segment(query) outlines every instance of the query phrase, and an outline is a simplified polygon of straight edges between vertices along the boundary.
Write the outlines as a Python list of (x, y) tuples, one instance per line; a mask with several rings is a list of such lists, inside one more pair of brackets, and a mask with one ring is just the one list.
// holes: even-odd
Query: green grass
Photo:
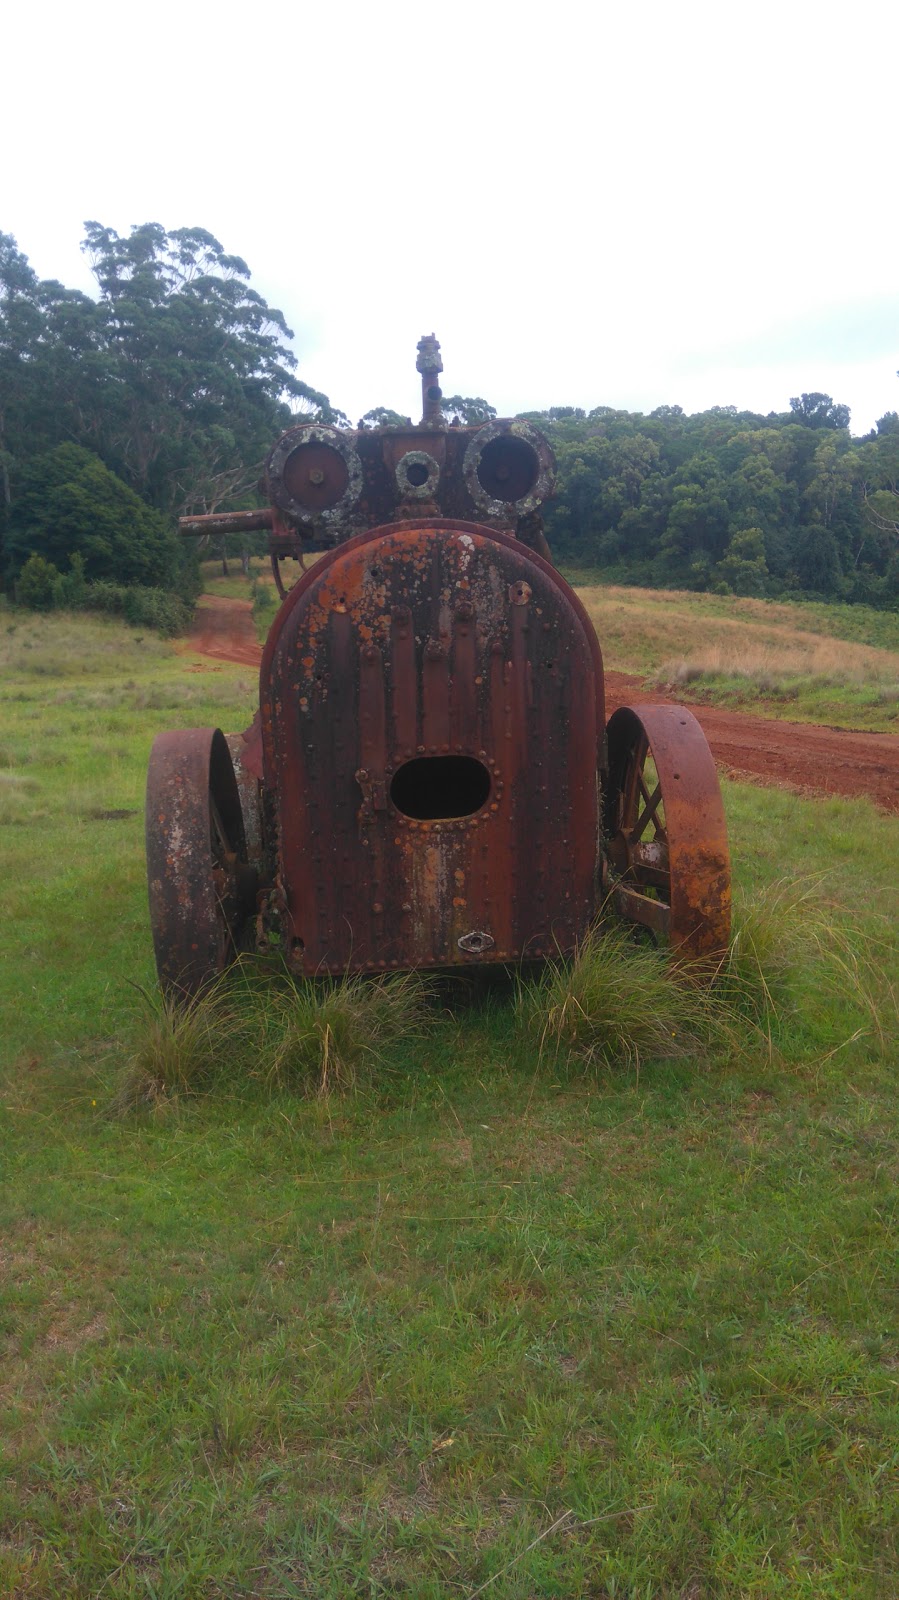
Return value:
[(206, 560), (201, 563), (201, 570), (204, 592), (228, 598), (251, 598), (253, 582), (257, 579), (265, 580), (271, 578), (271, 567), (268, 557), (254, 557), (250, 558), (247, 575), (243, 572), (239, 559), (228, 558), (228, 575), (223, 575), (221, 560)]
[(737, 706), (773, 717), (889, 732), (899, 730), (899, 614), (858, 607), (723, 597), (679, 591), (600, 586), (590, 574), (568, 574), (574, 578), (599, 635), (607, 668), (642, 675), (649, 686), (658, 685), (687, 699)]
[[(514, 985), (440, 992), (427, 1030), (393, 1043), (342, 1092), (320, 1093), (323, 1023), (298, 1073), (270, 1076), (261, 1050), (250, 1074), (238, 1034), (218, 1047), (206, 1094), (167, 1093), (124, 1115), (116, 1099), (147, 1033), (146, 1006), (131, 984), (151, 984), (140, 810), (148, 745), (159, 728), (215, 722), (229, 730), (248, 721), (254, 689), (240, 669), (190, 675), (190, 659), (116, 625), (52, 618), (4, 641), (2, 764), (16, 812), (0, 826), (3, 1056), (0, 1102), (0, 1339), (0, 1593), (26, 1597), (466, 1596), (678, 1597), (883, 1597), (896, 1593), (899, 1355), (895, 1311), (898, 1050), (888, 988), (899, 970), (899, 822), (861, 801), (813, 801), (728, 783), (724, 792), (744, 921), (776, 990), (772, 1012), (756, 1004), (741, 1037), (671, 1059), (606, 1049), (590, 1060), (544, 1048), (520, 1025)], [(845, 976), (853, 960), (876, 967), (877, 1019)], [(848, 969), (815, 955), (829, 927)], [(54, 673), (32, 670), (38, 645)]]

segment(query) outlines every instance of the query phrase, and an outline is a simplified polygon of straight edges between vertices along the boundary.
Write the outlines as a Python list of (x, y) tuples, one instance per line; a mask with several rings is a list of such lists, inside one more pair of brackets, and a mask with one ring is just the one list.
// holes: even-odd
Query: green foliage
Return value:
[(150, 586), (116, 584), (105, 580), (86, 586), (81, 604), (84, 609), (120, 617), (133, 626), (149, 627), (165, 637), (175, 636), (186, 631), (193, 617), (193, 607), (174, 593)]
[(716, 570), (718, 577), (726, 583), (731, 591), (739, 595), (764, 595), (768, 573), (765, 554), (764, 534), (757, 528), (748, 528), (736, 532), (732, 535), (725, 555), (718, 564)]
[(33, 551), (64, 569), (75, 555), (81, 557), (83, 577), (89, 581), (107, 579), (124, 584), (166, 585), (177, 572), (180, 554), (176, 537), (168, 522), (103, 465), (97, 456), (73, 444), (62, 444), (44, 455), (35, 456), (21, 474), (19, 489), (11, 511), (11, 527), (7, 542), (8, 558), (13, 570)]
[(20, 603), (31, 610), (42, 611), (51, 609), (55, 603), (55, 592), (59, 577), (58, 569), (38, 554), (32, 554), (25, 563), (19, 575), (17, 587), (17, 597)]
[(689, 417), (678, 407), (659, 407), (649, 417), (599, 406), (588, 414), (564, 407), (527, 415), (547, 432), (558, 460), (557, 496), (547, 507), (547, 533), (552, 549), (563, 561), (612, 569), (615, 581), (714, 590), (723, 583), (739, 593), (777, 596), (797, 590), (877, 606), (896, 605), (889, 576), (899, 543), (896, 489), (899, 484), (899, 433), (886, 417), (876, 433), (858, 442), (848, 435), (848, 410), (825, 395), (804, 395), (787, 414), (762, 416), (722, 406)]
[(165, 637), (173, 637), (188, 630), (193, 616), (194, 604), (173, 591), (151, 586), (118, 584), (102, 580), (92, 583), (85, 582), (83, 566), (76, 554), (70, 572), (61, 574), (40, 555), (31, 555), (22, 569), (17, 582), (17, 600), (29, 610), (48, 611), (54, 609), (93, 612), (121, 618), (132, 626), (148, 628)]
[(146, 503), (165, 514), (243, 504), (255, 490), (259, 462), (275, 437), (296, 416), (341, 421), (325, 397), (296, 378), (285, 319), (248, 285), (249, 269), (240, 257), (227, 254), (211, 233), (195, 227), (168, 232), (156, 223), (134, 227), (128, 237), (90, 221), (84, 244), (97, 284), (98, 299), (38, 279), (10, 236), (0, 234), (0, 492), (0, 507), (17, 500), (21, 478), (33, 458), (68, 442), (90, 450)]
[(391, 408), (384, 406), (380, 406), (369, 409), (363, 416), (360, 425), (364, 427), (407, 426), (409, 422), (408, 418), (402, 416)]
[(496, 417), (496, 409), (480, 397), (454, 396), (441, 398), (441, 411), (445, 420), (451, 424), (456, 422), (462, 425), (479, 425), (490, 421)]
[(834, 429), (848, 429), (850, 418), (849, 408), (844, 405), (835, 405), (828, 394), (816, 393), (804, 393), (799, 397), (790, 398), (790, 406), (796, 420), (808, 427)]

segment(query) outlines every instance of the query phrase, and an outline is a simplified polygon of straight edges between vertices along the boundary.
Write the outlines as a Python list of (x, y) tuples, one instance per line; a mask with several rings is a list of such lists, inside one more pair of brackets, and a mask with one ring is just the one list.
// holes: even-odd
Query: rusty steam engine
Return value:
[[(190, 995), (224, 968), (253, 931), (268, 945), (275, 934), (292, 969), (307, 976), (534, 961), (574, 951), (603, 907), (665, 939), (685, 958), (713, 958), (727, 946), (730, 909), (729, 862), (719, 784), (705, 736), (689, 710), (669, 704), (618, 709), (606, 723), (602, 656), (583, 603), (551, 564), (540, 513), (555, 481), (553, 452), (537, 429), (518, 419), (447, 427), (441, 411), (439, 344), (431, 335), (418, 344), (423, 397), (422, 423), (349, 431), (308, 423), (291, 428), (276, 442), (264, 467), (268, 509), (181, 521), (187, 535), (265, 527), (281, 602), (260, 663), (260, 713), (242, 735), (207, 728), (159, 734), (151, 755), (146, 799), (150, 913), (162, 985)], [(281, 563), (324, 551), (288, 592)]]

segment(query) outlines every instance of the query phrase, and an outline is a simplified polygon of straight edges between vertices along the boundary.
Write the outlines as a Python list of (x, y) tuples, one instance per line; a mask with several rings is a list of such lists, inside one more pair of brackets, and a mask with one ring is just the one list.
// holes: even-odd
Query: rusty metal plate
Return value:
[(425, 524), (387, 527), (355, 539), (318, 563), (295, 588), (272, 627), (261, 667), (264, 783), (278, 824), (278, 874), (287, 909), (287, 954), (293, 965), (307, 974), (513, 961), (571, 950), (588, 929), (597, 901), (598, 763), (603, 725), (602, 670), (596, 636), (579, 601), (553, 568), (510, 537), (473, 524), (432, 520)]

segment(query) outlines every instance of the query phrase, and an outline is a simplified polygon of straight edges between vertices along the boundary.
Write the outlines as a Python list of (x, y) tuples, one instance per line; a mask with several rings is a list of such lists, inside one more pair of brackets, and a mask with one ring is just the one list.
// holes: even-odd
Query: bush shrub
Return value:
[(119, 616), (132, 625), (153, 629), (168, 638), (185, 631), (189, 627), (194, 608), (179, 596), (158, 588), (138, 585), (130, 586), (101, 581), (86, 586), (81, 608), (88, 610)]
[(144, 502), (93, 453), (68, 442), (27, 462), (9, 514), (9, 531), (4, 540), (6, 558), (13, 571), (33, 552), (62, 567), (76, 551), (83, 555), (87, 581), (104, 580), (152, 586), (175, 584), (181, 557), (178, 537), (167, 519)]
[(97, 612), (120, 617), (131, 625), (153, 630), (165, 637), (172, 637), (187, 630), (193, 617), (194, 606), (191, 600), (158, 587), (120, 584), (102, 580), (92, 583), (85, 582), (83, 561), (76, 552), (69, 572), (60, 574), (55, 565), (36, 554), (31, 555), (21, 571), (17, 584), (17, 600), (30, 610), (48, 611), (54, 608)]
[(21, 604), (32, 610), (43, 611), (52, 609), (55, 603), (55, 591), (60, 575), (55, 565), (37, 554), (32, 554), (24, 565), (19, 575), (16, 587), (17, 598)]

